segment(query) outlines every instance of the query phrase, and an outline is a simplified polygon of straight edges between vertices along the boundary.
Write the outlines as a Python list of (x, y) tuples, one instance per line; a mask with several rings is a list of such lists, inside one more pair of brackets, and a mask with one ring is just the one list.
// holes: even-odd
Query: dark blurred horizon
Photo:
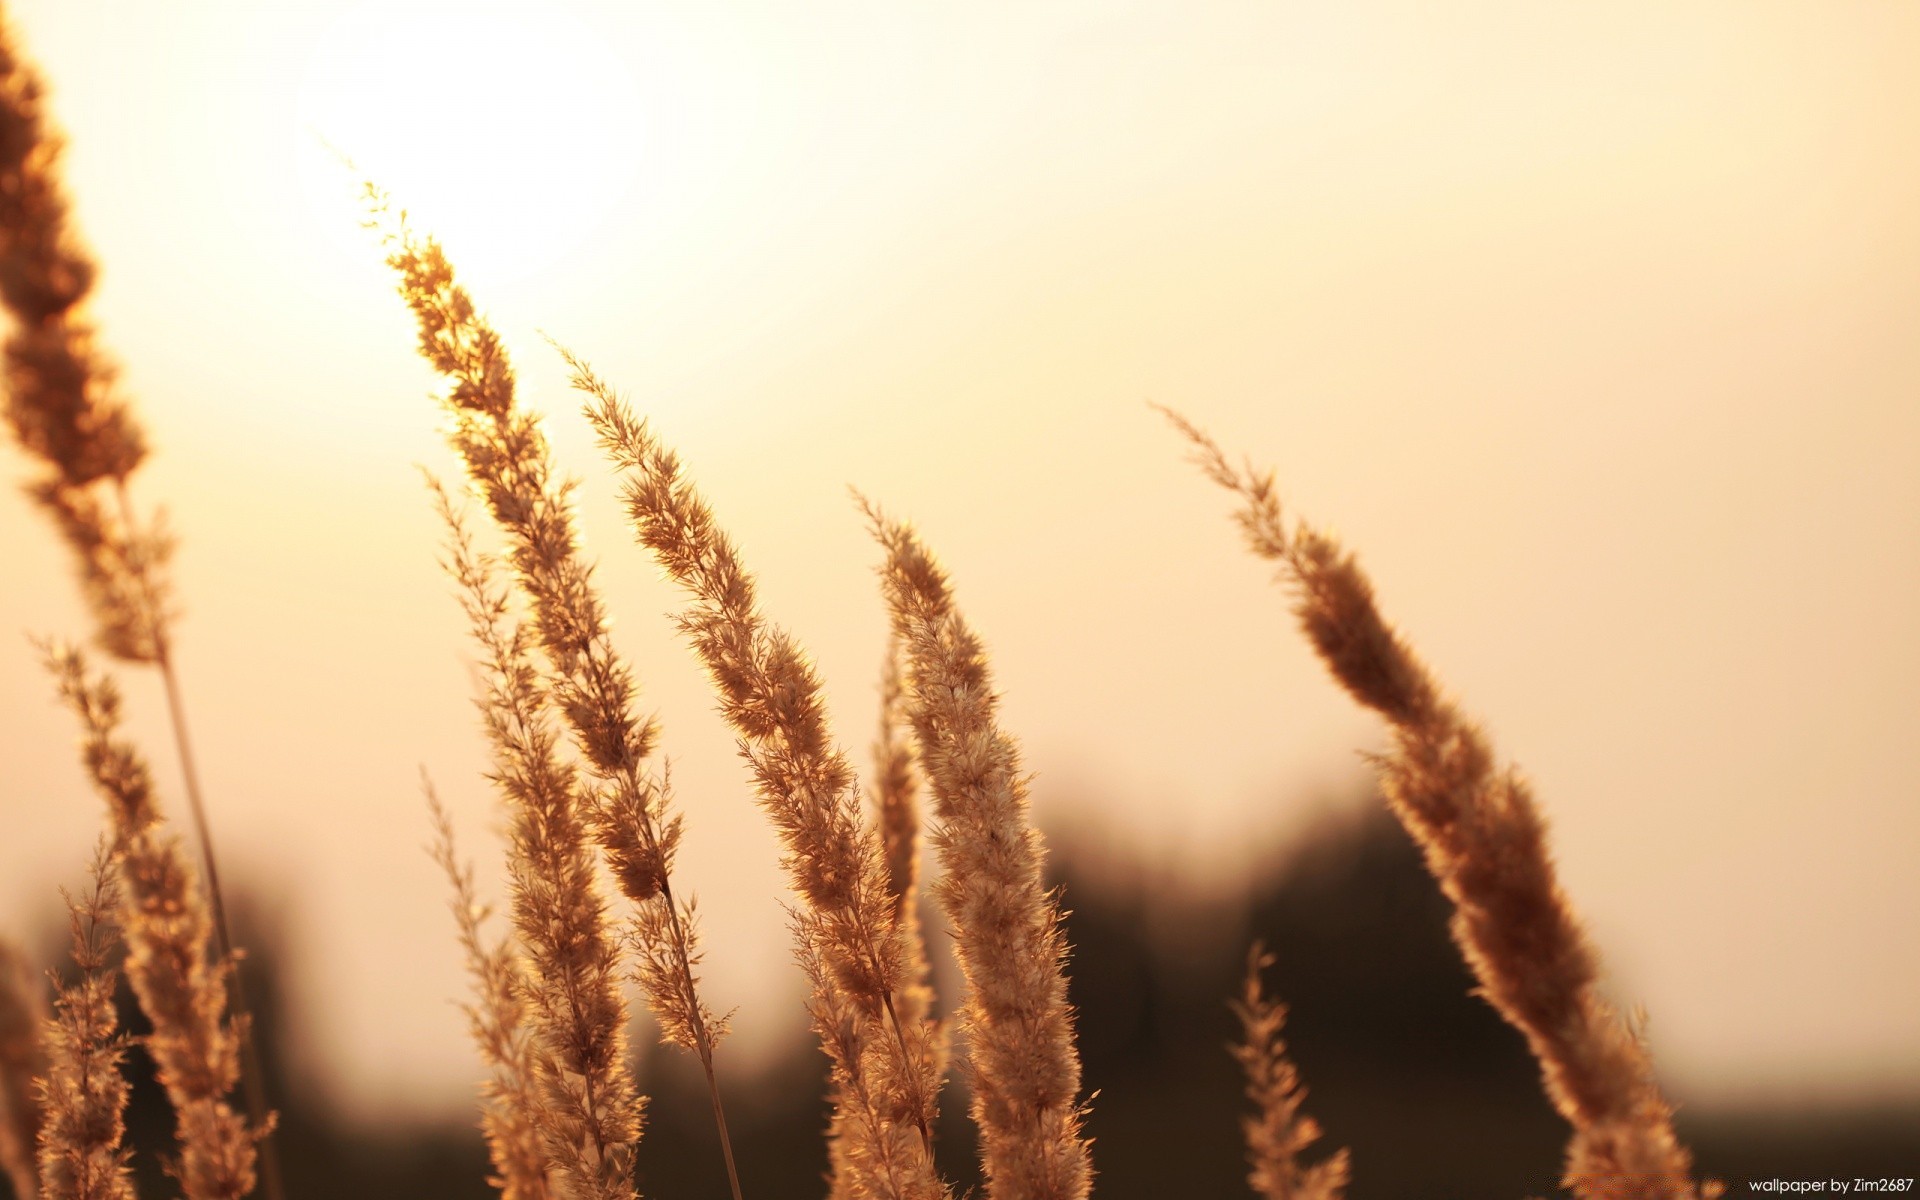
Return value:
[[(1552, 1195), (1567, 1131), (1541, 1094), (1537, 1072), (1518, 1035), (1471, 993), (1472, 982), (1446, 932), (1447, 907), (1402, 830), (1376, 803), (1326, 812), (1249, 893), (1204, 894), (1138, 853), (1063, 838), (1052, 848), (1053, 879), (1065, 889), (1072, 983), (1100, 1197), (1248, 1196), (1238, 1122), (1244, 1110), (1239, 1073), (1225, 1050), (1238, 1028), (1226, 1005), (1241, 980), (1248, 943), (1258, 937), (1276, 955), (1268, 986), (1289, 1006), (1286, 1040), (1308, 1090), (1306, 1109), (1325, 1129), (1321, 1153), (1346, 1145), (1354, 1155), (1353, 1200)], [(281, 1129), (276, 1133), (289, 1199), (487, 1196), (488, 1161), (476, 1125), (444, 1120), (363, 1124), (289, 1075), (299, 1030), (287, 1021), (283, 943), (273, 935), (272, 898), (240, 897), (249, 990)], [(1920, 1094), (1903, 1104), (1681, 1111), (1677, 1121), (1701, 1171), (1741, 1194), (1750, 1179), (1911, 1175), (1920, 1163)], [(824, 1060), (809, 1039), (792, 1039), (758, 1067), (725, 1072), (722, 1081), (747, 1196), (812, 1195), (825, 1170)], [(691, 1198), (727, 1195), (701, 1074), (686, 1055), (645, 1047), (643, 1088), (652, 1095), (639, 1161), (642, 1195)], [(160, 1165), (172, 1120), (143, 1056), (136, 1053), (129, 1125), (141, 1195), (149, 1200), (177, 1194)], [(940, 1164), (962, 1193), (979, 1182), (963, 1082), (957, 1077), (947, 1091), (938, 1132)], [(941, 1003), (951, 1005), (956, 984), (950, 959), (942, 967)], [(122, 986), (122, 1015), (138, 1033), (140, 1017)], [(645, 1017), (635, 1020), (636, 1041), (654, 1036)]]

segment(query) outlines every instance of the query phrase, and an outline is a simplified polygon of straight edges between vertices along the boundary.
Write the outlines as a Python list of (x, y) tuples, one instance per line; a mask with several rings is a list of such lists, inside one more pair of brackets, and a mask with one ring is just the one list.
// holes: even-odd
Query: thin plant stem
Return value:
[[(697, 997), (689, 985), (687, 1002), (698, 1053), (708, 1085), (716, 1126), (734, 1200), (744, 1200), (713, 1061), (714, 1039), (708, 1029)], [(678, 908), (673, 898), (669, 882), (663, 878), (661, 882), (662, 898), (667, 908), (671, 925), (673, 946), (679, 961), (682, 980), (690, 985), (692, 978), (692, 968), (687, 951), (687, 939), (681, 926)]]
[[(162, 681), (172, 733), (198, 847), (206, 875), (215, 936), (222, 961), (229, 964), (228, 1001), (232, 1021), (240, 1033), (242, 1085), (250, 1123), (255, 1129), (266, 1128), (270, 1119), (263, 1076), (244, 986), (240, 956), (236, 956), (187, 721), (183, 696), (173, 662), (165, 615), (145, 573), (140, 573), (141, 596), (153, 634), (154, 662)], [(285, 1200), (276, 1144), (270, 1137), (256, 1142), (256, 1163), (266, 1200)], [(123, 525), (134, 528), (132, 506), (125, 478), (114, 481)]]
[[(705, 666), (755, 775), (761, 802), (782, 837), (786, 870), (805, 903), (795, 911), (795, 933), (815, 991), (810, 1007), (839, 1085), (865, 1087), (862, 1077), (871, 1066), (883, 1108), (862, 1103), (858, 1169), (864, 1180), (858, 1193), (922, 1199), (951, 1195), (933, 1167), (931, 1117), (937, 1091), (929, 1045), (932, 1029), (905, 1022), (891, 992), (908, 980), (908, 964), (878, 833), (861, 820), (855, 779), (843, 751), (833, 744), (819, 680), (798, 645), (759, 610), (752, 577), (672, 453), (584, 362), (556, 345), (573, 371), (572, 384), (589, 397), (588, 414), (618, 472), (636, 536), (692, 599), (676, 621)], [(897, 1157), (911, 1174), (902, 1182), (893, 1171)], [(875, 1062), (861, 1061), (870, 1046)]]
[(718, 1087), (711, 1050), (704, 1050), (700, 1056), (707, 1080), (714, 1116), (734, 1200), (744, 1200), (739, 1180), (720, 1091)]

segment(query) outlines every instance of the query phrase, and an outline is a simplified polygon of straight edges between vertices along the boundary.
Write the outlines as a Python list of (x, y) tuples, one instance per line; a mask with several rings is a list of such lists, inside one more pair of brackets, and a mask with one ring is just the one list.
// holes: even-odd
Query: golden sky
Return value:
[[(1344, 535), (1372, 570), (1387, 609), (1539, 787), (1567, 885), (1608, 958), (1616, 994), (1651, 1011), (1657, 1058), (1683, 1103), (1907, 1092), (1920, 1072), (1920, 737), (1920, 9), (1897, 3), (1028, 4), (222, 3), (14, 0), (11, 19), (51, 81), (79, 223), (106, 268), (95, 312), (158, 449), (138, 485), (179, 530), (184, 678), (228, 874), (270, 888), (286, 915), (315, 1078), (366, 1109), (464, 1106), (475, 1067), (452, 1005), (464, 983), (415, 781), (426, 765), (482, 858), (493, 853), (466, 647), (416, 463), (453, 475), (409, 323), (327, 142), (384, 182), (447, 249), (517, 356), (525, 399), (547, 412), (628, 651), (662, 720), (689, 826), (681, 867), (705, 914), (714, 999), (758, 1045), (801, 1024), (772, 844), (702, 679), (665, 618), (679, 600), (633, 546), (544, 331), (580, 351), (656, 419), (760, 573), (767, 608), (815, 654), (856, 757), (867, 743), (884, 632), (871, 546), (844, 489), (851, 482), (921, 528), (993, 650), (1010, 725), (1023, 737), (1043, 825), (1095, 831), (1230, 881), (1261, 870), (1284, 835), (1348, 789), (1380, 732), (1325, 679), (1286, 620), (1282, 601), (1147, 400), (1174, 405), (1277, 472), (1290, 503)], [(0, 496), (0, 922), (26, 930), (82, 872), (98, 820), (24, 634), (84, 628), (63, 552), (18, 493)], [(164, 763), (156, 686), (132, 679), (139, 730)]]

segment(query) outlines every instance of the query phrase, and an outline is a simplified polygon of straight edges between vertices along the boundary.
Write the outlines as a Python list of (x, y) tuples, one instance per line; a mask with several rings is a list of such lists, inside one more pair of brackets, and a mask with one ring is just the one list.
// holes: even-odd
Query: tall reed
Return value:
[[(945, 1077), (949, 1049), (947, 1028), (934, 1016), (935, 999), (924, 933), (918, 912), (921, 861), (920, 846), (919, 781), (905, 724), (902, 656), (899, 638), (889, 636), (880, 687), (881, 706), (871, 750), (873, 771), (869, 800), (886, 864), (888, 883), (906, 952), (906, 973), (894, 996), (900, 1019), (907, 1024), (930, 1023), (929, 1046), (935, 1078)], [(850, 1098), (840, 1094), (836, 1083), (828, 1139), (830, 1162), (830, 1200), (842, 1200), (852, 1192), (853, 1168), (848, 1159), (848, 1117)]]
[(1088, 1143), (1081, 1135), (1080, 1066), (1063, 965), (1066, 953), (1058, 904), (1041, 879), (1045, 851), (1029, 819), (1027, 785), (1015, 741), (1000, 725), (986, 650), (956, 607), (948, 578), (911, 529), (863, 503), (873, 531), (887, 555), (880, 575), (895, 634), (904, 644), (908, 666), (906, 707), (940, 823), (932, 841), (940, 852), (944, 874), (935, 892), (951, 925), (967, 988), (961, 1008), (961, 1030), (972, 1062), (973, 1115), (980, 1132), (988, 1195), (999, 1200), (1080, 1200), (1088, 1194), (1093, 1176)]
[[(141, 518), (131, 498), (131, 478), (148, 454), (145, 433), (115, 385), (116, 373), (84, 311), (97, 271), (72, 226), (58, 168), (63, 146), (44, 113), (44, 85), (22, 56), (6, 15), (0, 10), (0, 298), (14, 319), (4, 352), (8, 423), (19, 446), (42, 466), (43, 474), (27, 488), (73, 552), (100, 646), (118, 660), (155, 667), (161, 680), (210, 905), (221, 958), (230, 963), (230, 1005), (244, 1019), (245, 1000), (171, 641), (173, 614), (168, 564), (175, 546), (159, 512)], [(254, 1126), (264, 1129), (272, 1122), (252, 1037), (243, 1034), (241, 1060), (248, 1107)], [(268, 1196), (277, 1200), (281, 1189), (272, 1143), (261, 1147)]]
[(1322, 1135), (1318, 1123), (1301, 1111), (1306, 1094), (1282, 1038), (1287, 1007), (1266, 995), (1260, 973), (1275, 961), (1258, 942), (1250, 950), (1242, 994), (1230, 1005), (1242, 1028), (1242, 1040), (1231, 1049), (1246, 1078), (1246, 1094), (1256, 1110), (1241, 1122), (1250, 1165), (1249, 1186), (1264, 1200), (1343, 1200), (1350, 1177), (1350, 1154), (1344, 1148), (1309, 1166), (1300, 1158)]
[(1386, 797), (1455, 908), (1452, 933), (1480, 983), (1480, 993), (1523, 1034), (1541, 1067), (1547, 1095), (1573, 1128), (1563, 1184), (1584, 1200), (1691, 1200), (1718, 1195), (1719, 1184), (1695, 1182), (1690, 1155), (1674, 1135), (1671, 1106), (1658, 1087), (1647, 1048), (1599, 992), (1599, 961), (1558, 882), (1548, 850), (1544, 822), (1527, 784), (1513, 767), (1500, 767), (1485, 732), (1465, 717), (1404, 640), (1379, 613), (1368, 576), (1332, 536), (1301, 521), (1284, 519), (1272, 475), (1234, 468), (1214, 441), (1177, 413), (1161, 410), (1193, 446), (1195, 460), (1209, 478), (1238, 497), (1235, 519), (1255, 554), (1276, 564), (1295, 594), (1294, 615), (1331, 674), (1358, 702), (1384, 716), (1393, 731), (1393, 750), (1379, 761)]
[(212, 920), (190, 861), (158, 810), (149, 769), (137, 749), (120, 734), (121, 695), (109, 675), (92, 673), (82, 653), (75, 648), (48, 646), (45, 655), (63, 699), (81, 721), (83, 758), (94, 788), (107, 803), (127, 898), (122, 907), (129, 982), (154, 1028), (145, 1043), (176, 1116), (180, 1158), (175, 1170), (187, 1200), (237, 1200), (254, 1190), (256, 1166), (255, 1142), (269, 1132), (270, 1124), (250, 1128), (227, 1102), (240, 1076), (240, 1039), (245, 1022), (226, 1016), (228, 961), (212, 953)]
[(906, 976), (896, 991), (902, 1020), (911, 1024), (932, 1022), (929, 1044), (935, 1078), (944, 1078), (950, 1048), (947, 1028), (935, 1016), (936, 1001), (924, 930), (919, 912), (922, 866), (922, 833), (919, 807), (920, 775), (910, 741), (904, 681), (904, 649), (899, 638), (890, 635), (880, 689), (881, 700), (875, 740), (871, 749), (875, 772), (871, 798), (888, 873), (888, 882), (906, 951)]
[[(129, 1171), (130, 1149), (124, 1146), (124, 1114), (130, 1090), (122, 1071), (127, 1039), (119, 1029), (114, 997), (118, 975), (110, 966), (118, 943), (119, 882), (110, 839), (100, 839), (91, 870), (92, 886), (80, 901), (68, 897), (72, 954), (79, 975), (57, 997), (54, 1017), (46, 1026), (47, 1059), (38, 1079), (46, 1119), (37, 1150), (43, 1200), (135, 1200)], [(16, 1192), (23, 1200), (35, 1194), (30, 1187)]]
[(525, 994), (536, 1050), (533, 1061), (542, 1096), (538, 1111), (525, 1113), (544, 1136), (548, 1158), (567, 1180), (569, 1194), (599, 1200), (633, 1200), (634, 1152), (641, 1134), (643, 1103), (632, 1082), (625, 1033), (627, 1010), (619, 989), (620, 947), (606, 925), (576, 772), (559, 755), (559, 739), (531, 653), (529, 630), (508, 618), (510, 603), (443, 492), (436, 489), (437, 502), (449, 528), (447, 570), (457, 582), (474, 641), (480, 647), (487, 691), (479, 704), (492, 753), (492, 778), (508, 805), (508, 858), (514, 926), (528, 963)]
[(415, 318), (421, 354), (450, 385), (441, 400), (453, 420), (448, 439), (508, 541), (510, 563), (551, 671), (550, 691), (595, 782), (579, 792), (587, 818), (620, 887), (633, 905), (638, 980), (665, 1040), (697, 1054), (705, 1073), (734, 1200), (742, 1198), (713, 1057), (724, 1026), (701, 999), (695, 970), (700, 958), (692, 909), (675, 901), (671, 875), (681, 828), (665, 779), (646, 768), (657, 732), (654, 721), (636, 714), (633, 676), (607, 635), (605, 612), (576, 532), (568, 485), (558, 479), (539, 420), (516, 403), (514, 374), (500, 338), (477, 311), (436, 241), (417, 236), (378, 188), (366, 185), (369, 222), (381, 235), (404, 300)]
[(845, 754), (832, 740), (820, 681), (797, 643), (758, 610), (753, 579), (677, 459), (601, 378), (563, 349), (576, 387), (588, 396), (587, 414), (622, 479), (622, 494), (638, 539), (692, 599), (677, 624), (708, 670), (723, 714), (742, 739), (742, 751), (757, 781), (759, 797), (784, 844), (783, 864), (803, 904), (793, 912), (798, 955), (812, 986), (810, 1013), (831, 1061), (842, 1134), (835, 1160), (851, 1172), (850, 1195), (925, 1200), (951, 1193), (932, 1163), (932, 1127), (939, 1087), (937, 1037), (929, 1019), (905, 1019), (898, 997), (914, 976), (879, 836), (863, 819), (854, 776)]
[(523, 967), (513, 938), (489, 943), (482, 928), (491, 912), (478, 901), (472, 869), (457, 856), (452, 819), (427, 780), (422, 782), (434, 829), (431, 853), (448, 878), (453, 891), (451, 906), (476, 996), (466, 1009), (470, 1031), (492, 1076), (482, 1087), (482, 1127), (496, 1175), (489, 1180), (505, 1200), (552, 1200), (551, 1159), (544, 1130), (550, 1126), (539, 1091), (541, 1073), (554, 1070), (531, 1034), (533, 985)]
[(42, 1033), (47, 1017), (44, 978), (30, 966), (27, 957), (12, 943), (0, 938), (0, 1171), (10, 1180), (17, 1200), (33, 1200), (37, 1173), (35, 1154), (43, 1116), (35, 1081), (46, 1076), (47, 1055)]

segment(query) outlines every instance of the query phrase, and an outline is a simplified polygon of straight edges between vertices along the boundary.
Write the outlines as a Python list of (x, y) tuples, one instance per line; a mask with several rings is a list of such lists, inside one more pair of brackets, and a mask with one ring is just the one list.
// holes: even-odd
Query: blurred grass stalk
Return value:
[(1193, 458), (1210, 480), (1237, 496), (1235, 519), (1254, 554), (1280, 566), (1282, 579), (1295, 592), (1294, 615), (1333, 677), (1360, 703), (1387, 718), (1395, 739), (1392, 752), (1377, 759), (1387, 799), (1455, 908), (1451, 931), (1490, 1005), (1523, 1034), (1541, 1067), (1547, 1096), (1573, 1127), (1563, 1184), (1584, 1200), (1710, 1200), (1721, 1193), (1720, 1184), (1694, 1182), (1691, 1157), (1673, 1132), (1672, 1106), (1660, 1092), (1643, 1038), (1616, 1013), (1599, 991), (1599, 959), (1559, 884), (1547, 847), (1544, 821), (1525, 781), (1513, 767), (1499, 768), (1487, 736), (1461, 713), (1406, 642), (1380, 615), (1369, 579), (1335, 538), (1303, 521), (1283, 517), (1273, 475), (1234, 467), (1214, 440), (1179, 414), (1160, 409), (1193, 446)]
[[(73, 230), (57, 169), (63, 144), (47, 123), (42, 82), (21, 54), (10, 25), (0, 12), (0, 297), (15, 321), (5, 346), (6, 416), (18, 445), (46, 469), (28, 491), (49, 516), (77, 559), (83, 593), (94, 616), (96, 641), (116, 659), (158, 669), (206, 881), (204, 897), (233, 1028), (240, 1037), (239, 1061), (252, 1129), (263, 1134), (271, 1122), (222, 891), (171, 643), (172, 610), (167, 565), (174, 544), (158, 514), (142, 521), (130, 497), (130, 479), (147, 455), (145, 436), (126, 401), (115, 393), (115, 374), (82, 310), (97, 272)], [(282, 1191), (271, 1143), (263, 1141), (261, 1165), (269, 1198), (279, 1200)], [(252, 1141), (248, 1141), (246, 1174), (251, 1178)], [(187, 887), (179, 894), (201, 896), (200, 889)]]

